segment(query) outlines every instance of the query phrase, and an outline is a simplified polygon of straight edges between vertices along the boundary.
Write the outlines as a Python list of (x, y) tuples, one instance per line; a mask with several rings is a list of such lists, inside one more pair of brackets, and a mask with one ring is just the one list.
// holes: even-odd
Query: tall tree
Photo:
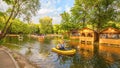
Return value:
[(73, 22), (76, 20), (72, 17), (74, 16), (70, 16), (72, 15), (66, 12), (63, 12), (61, 15), (62, 20), (60, 26), (61, 24), (61, 29), (65, 31), (68, 31), (74, 29), (79, 29), (81, 24), (79, 23)]
[(4, 16), (0, 16), (0, 30), (3, 29), (3, 28), (5, 24), (4, 21), (6, 20), (2, 17)]
[(52, 18), (48, 17), (43, 17), (45, 18), (41, 18), (39, 22), (40, 22), (40, 32), (43, 34), (49, 34), (53, 33)]
[(102, 29), (104, 25), (108, 23), (108, 21), (113, 20), (111, 21), (115, 21), (116, 17), (117, 19), (117, 14), (120, 13), (115, 11), (119, 8), (116, 9), (115, 7), (119, 7), (116, 5), (114, 5), (119, 3), (120, 5), (120, 1), (118, 0), (97, 0), (99, 1), (95, 1), (97, 2), (95, 3), (93, 8), (95, 9), (91, 10), (92, 11), (91, 15), (92, 15), (90, 19), (91, 21), (91, 23), (92, 21), (94, 25), (95, 24), (97, 29), (96, 29), (98, 32)]
[(4, 37), (11, 26), (13, 22), (12, 22), (16, 17), (24, 19), (27, 18), (28, 19), (29, 17), (29, 19), (34, 15), (35, 15), (40, 6), (40, 4), (39, 0), (2, 0), (4, 1), (11, 7), (7, 10), (6, 15), (10, 17), (6, 18), (5, 26), (4, 27), (2, 30), (2, 34), (0, 35), (0, 39)]
[(74, 23), (83, 23), (82, 26), (85, 27), (85, 22), (86, 24), (89, 20), (90, 14), (89, 15), (90, 11), (90, 8), (92, 4), (93, 1), (89, 0), (75, 0), (74, 6), (71, 8), (72, 15), (74, 19)]
[(8, 32), (8, 33), (17, 34), (21, 34), (19, 33), (26, 34), (30, 33), (33, 29), (31, 29), (29, 24), (28, 23), (24, 23), (18, 19), (14, 19), (16, 20), (12, 21), (13, 23), (11, 27)]
[[(74, 6), (71, 8), (71, 13), (72, 11), (71, 15), (74, 23), (81, 23), (81, 22), (83, 23), (83, 27), (87, 26), (86, 25), (85, 23), (89, 23), (90, 25), (90, 22), (94, 29), (98, 32), (98, 37), (99, 35), (100, 30), (104, 27), (104, 25), (108, 23), (108, 21), (119, 21), (120, 15), (120, 9), (119, 11), (120, 7), (120, 0), (75, 0)], [(62, 20), (66, 19), (62, 17)], [(67, 23), (69, 24), (69, 23), (71, 24), (72, 22)], [(70, 17), (68, 16), (67, 16), (65, 17)], [(65, 13), (64, 15), (66, 15)]]
[(71, 26), (70, 19), (70, 14), (66, 12), (63, 12), (61, 15), (62, 20), (61, 23), (61, 28), (65, 31), (69, 30)]
[(60, 29), (60, 25), (59, 24), (55, 24), (54, 23), (53, 28), (54, 33), (59, 34)]
[(120, 13), (119, 9), (120, 7), (119, 3), (120, 5), (120, 0), (75, 0), (75, 3), (71, 10), (72, 12), (73, 17), (76, 17), (73, 19), (77, 20), (77, 22), (81, 21), (83, 22), (83, 26), (85, 25), (84, 23), (88, 22), (92, 22), (90, 23), (94, 26), (92, 27), (95, 27), (98, 32), (102, 29), (103, 25), (105, 25), (109, 20), (113, 20), (111, 21), (118, 19), (119, 13)]

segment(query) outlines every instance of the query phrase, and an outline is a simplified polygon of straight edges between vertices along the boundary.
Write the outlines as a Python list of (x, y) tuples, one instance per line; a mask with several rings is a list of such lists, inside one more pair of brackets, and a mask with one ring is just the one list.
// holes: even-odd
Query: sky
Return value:
[(39, 9), (37, 16), (35, 16), (32, 20), (37, 23), (38, 23), (40, 18), (42, 18), (46, 16), (50, 16), (53, 20), (53, 24), (59, 24), (61, 20), (60, 14), (64, 12), (64, 11), (69, 12), (70, 12), (70, 10), (74, 3), (74, 0), (42, 0), (40, 1), (41, 3), (41, 9)]
[[(33, 17), (32, 20), (34, 23), (39, 23), (39, 19), (44, 17), (47, 16), (51, 17), (53, 20), (53, 22), (51, 23), (55, 24), (59, 24), (61, 20), (60, 14), (64, 12), (65, 11), (70, 13), (70, 10), (74, 3), (74, 0), (40, 0), (41, 6), (40, 10), (39, 8), (37, 15), (36, 13), (36, 16)], [(0, 7), (4, 7), (5, 8), (0, 8), (0, 10), (5, 10), (6, 6), (7, 7), (5, 3), (2, 2), (2, 0), (0, 0)]]
[(6, 11), (6, 10), (8, 7), (8, 5), (2, 0), (0, 0), (0, 11)]

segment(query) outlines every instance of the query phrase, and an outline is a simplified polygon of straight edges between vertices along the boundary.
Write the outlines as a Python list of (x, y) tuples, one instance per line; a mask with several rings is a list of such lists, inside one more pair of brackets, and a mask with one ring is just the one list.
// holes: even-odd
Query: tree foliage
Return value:
[(61, 30), (61, 26), (59, 24), (55, 24), (54, 23), (53, 28), (54, 33), (59, 34)]
[(0, 16), (0, 30), (3, 29), (4, 25), (5, 25), (4, 21), (5, 21), (3, 16)]
[[(35, 33), (39, 34), (40, 32), (39, 33), (40, 28), (39, 30), (39, 24), (29, 23), (25, 23), (19, 20), (20, 19), (16, 19), (12, 21), (13, 23), (9, 30), (8, 31), (9, 34), (22, 34), (20, 33), (25, 34), (37, 34)], [(5, 21), (3, 17), (0, 17), (0, 23), (1, 21), (0, 26), (0, 30), (4, 28), (5, 23), (3, 22)]]
[(75, 0), (74, 6), (71, 9), (71, 13), (69, 14), (65, 12), (63, 12), (61, 16), (62, 18), (61, 24), (63, 29), (65, 30), (69, 30), (74, 28), (74, 29), (83, 27), (87, 27), (87, 26), (91, 27), (92, 24), (92, 28), (97, 31), (99, 32), (102, 28), (110, 26), (114, 26), (115, 28), (115, 25), (109, 25), (108, 21), (109, 22), (110, 21), (114, 21), (115, 24), (117, 20), (118, 22), (120, 19), (119, 20), (120, 16), (120, 0)]
[(71, 9), (72, 15), (73, 16), (75, 21), (73, 22), (78, 23), (83, 23), (82, 26), (85, 27), (85, 22), (87, 24), (88, 21), (89, 23), (90, 13), (90, 8), (92, 4), (93, 0), (92, 1), (90, 0), (75, 0), (75, 4), (74, 5)]
[(76, 23), (73, 16), (70, 14), (66, 12), (63, 12), (61, 15), (62, 19), (61, 23), (60, 26), (61, 24), (61, 29), (65, 31), (68, 31), (73, 29), (77, 29), (82, 28), (80, 26), (82, 25), (80, 23)]
[(10, 29), (9, 28), (9, 33), (16, 34), (22, 34), (20, 33), (25, 34), (31, 33), (30, 32), (31, 30), (29, 29), (31, 29), (28, 24), (24, 23), (19, 20), (14, 20), (12, 25)]
[(93, 23), (91, 24), (95, 24), (98, 32), (102, 29), (104, 25), (108, 23), (108, 21), (113, 20), (111, 21), (115, 21), (117, 17), (117, 14), (120, 12), (115, 12), (118, 10), (114, 7), (118, 7), (117, 4), (120, 3), (120, 1), (118, 0), (99, 0), (94, 2), (97, 2), (93, 5), (95, 6), (90, 8), (94, 8), (90, 11), (93, 12), (91, 14), (90, 21)]
[[(40, 4), (39, 0), (2, 0), (5, 1), (10, 7), (9, 8), (4, 14), (8, 16), (8, 18), (6, 18), (5, 25), (3, 29), (2, 30), (2, 35), (0, 35), (0, 38), (3, 38), (6, 34), (13, 23), (12, 21), (17, 17), (18, 18), (20, 18), (26, 20), (30, 20), (31, 17), (36, 14), (36, 13), (40, 6)], [(3, 14), (2, 12), (1, 14)]]
[(45, 34), (46, 34), (49, 33), (47, 34), (53, 33), (52, 18), (48, 17), (43, 17), (45, 18), (41, 18), (40, 21), (40, 33)]

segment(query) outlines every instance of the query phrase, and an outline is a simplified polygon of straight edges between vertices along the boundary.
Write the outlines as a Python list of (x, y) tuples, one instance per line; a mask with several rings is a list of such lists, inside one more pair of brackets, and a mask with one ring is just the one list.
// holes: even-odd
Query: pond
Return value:
[(30, 61), (38, 66), (38, 67), (43, 68), (120, 68), (120, 48), (107, 46), (103, 45), (82, 45), (78, 44), (78, 40), (77, 42), (73, 40), (66, 44), (73, 46), (74, 46), (74, 47), (77, 51), (75, 55), (71, 56), (58, 55), (58, 54), (51, 51), (51, 48), (55, 47), (57, 44), (58, 38), (47, 38), (43, 40), (33, 39), (35, 38), (24, 37), (23, 41), (19, 41), (17, 37), (6, 37), (8, 38), (4, 39), (2, 44), (8, 47), (13, 50), (18, 52), (23, 55)]

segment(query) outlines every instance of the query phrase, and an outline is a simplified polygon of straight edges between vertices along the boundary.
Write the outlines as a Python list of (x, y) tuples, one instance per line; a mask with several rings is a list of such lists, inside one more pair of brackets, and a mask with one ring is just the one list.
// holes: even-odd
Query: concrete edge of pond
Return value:
[(4, 50), (3, 51), (7, 53), (12, 60), (16, 68), (20, 68), (18, 64), (15, 60), (14, 58), (8, 51)]
[(29, 60), (25, 58), (25, 57), (18, 53), (13, 51), (8, 48), (4, 46), (0, 46), (0, 50), (2, 50), (8, 54), (15, 64), (16, 68), (36, 68), (38, 67), (34, 64), (33, 64), (29, 61), (27, 61)]

